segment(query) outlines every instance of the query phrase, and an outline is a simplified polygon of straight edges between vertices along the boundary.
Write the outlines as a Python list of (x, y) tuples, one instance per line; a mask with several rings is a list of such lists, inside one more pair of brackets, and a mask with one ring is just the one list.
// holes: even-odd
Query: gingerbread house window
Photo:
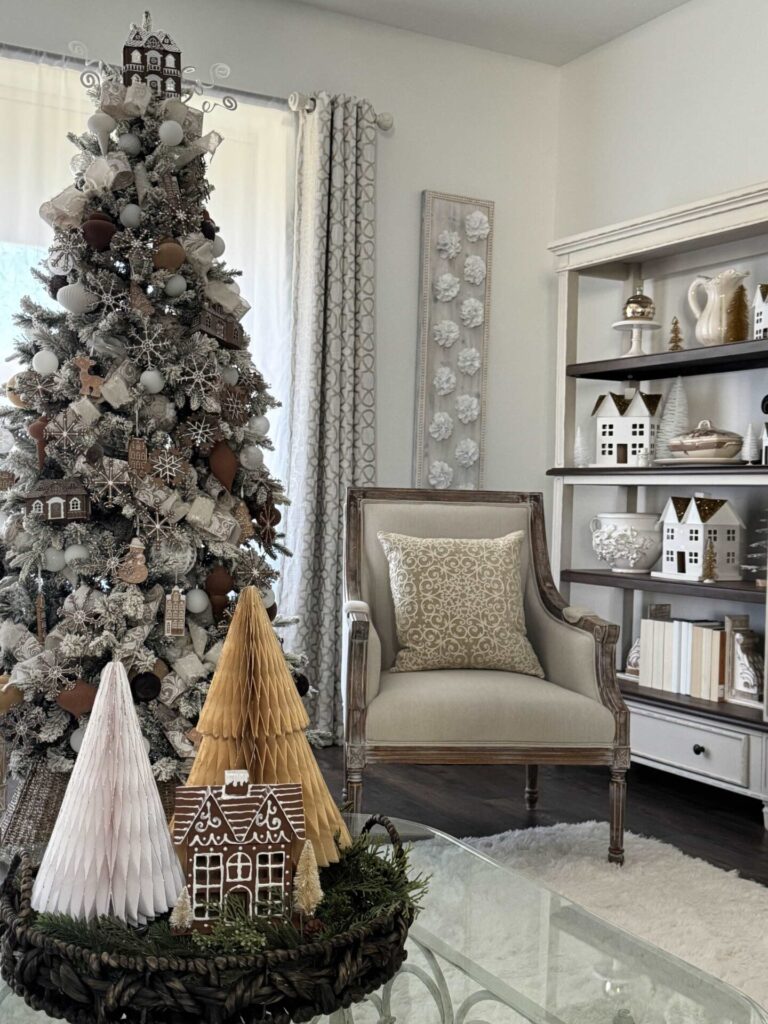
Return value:
[(165, 58), (165, 66), (168, 68), (175, 68), (176, 64), (175, 55), (168, 53)]
[(257, 913), (268, 912), (267, 908), (277, 903), (282, 903), (285, 880), (285, 852), (273, 850), (257, 853), (257, 880), (256, 887)]
[(199, 919), (206, 919), (216, 915), (217, 905), (221, 903), (223, 886), (223, 857), (221, 853), (196, 853), (194, 859), (194, 887), (193, 900), (195, 917)]
[(82, 508), (82, 504), (80, 498), (76, 497), (71, 497), (69, 504), (69, 510), (73, 512), (79, 512)]
[(147, 54), (147, 67), (154, 70), (160, 68), (161, 62), (160, 54), (156, 51), (149, 51)]
[(36, 513), (43, 514), (43, 505), (42, 500), (38, 499), (33, 502), (31, 509), (32, 513)]
[(142, 59), (141, 54), (139, 50), (133, 49), (131, 56), (131, 62), (135, 64), (141, 64)]
[(228, 882), (237, 882), (250, 881), (252, 878), (252, 862), (250, 856), (243, 852), (236, 852), (228, 858), (226, 869), (227, 879)]

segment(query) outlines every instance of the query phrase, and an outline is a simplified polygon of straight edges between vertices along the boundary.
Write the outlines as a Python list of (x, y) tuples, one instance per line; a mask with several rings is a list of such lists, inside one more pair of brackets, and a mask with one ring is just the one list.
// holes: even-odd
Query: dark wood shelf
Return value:
[(680, 352), (664, 352), (641, 356), (569, 364), (566, 368), (567, 377), (612, 381), (635, 381), (664, 379), (672, 377), (720, 373), (768, 367), (768, 340), (751, 340), (727, 345), (687, 349)]
[(561, 580), (570, 583), (675, 594), (682, 596), (691, 596), (759, 604), (766, 604), (766, 589), (747, 581), (716, 582), (712, 584), (666, 580), (643, 573), (619, 574), (600, 569), (578, 570), (571, 569), (561, 571)]
[(623, 675), (619, 675), (620, 689), (625, 696), (655, 706), (670, 708), (679, 711), (713, 718), (720, 722), (730, 722), (742, 726), (747, 725), (760, 731), (768, 732), (768, 722), (764, 721), (762, 708), (755, 708), (724, 702), (714, 702), (640, 686), (636, 683), (630, 681)]
[(685, 476), (699, 476), (708, 474), (751, 475), (764, 474), (768, 473), (768, 467), (758, 465), (736, 464), (696, 465), (685, 463), (680, 465), (670, 466), (635, 467), (625, 466), (590, 467), (555, 467), (548, 469), (546, 475), (551, 476), (595, 476), (647, 475), (676, 477)]

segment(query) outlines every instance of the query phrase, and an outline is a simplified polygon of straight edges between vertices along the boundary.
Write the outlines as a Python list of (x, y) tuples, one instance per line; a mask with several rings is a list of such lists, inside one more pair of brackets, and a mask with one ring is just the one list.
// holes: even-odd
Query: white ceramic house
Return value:
[(757, 340), (768, 338), (768, 284), (759, 284), (755, 292), (753, 308), (753, 338)]
[(768, 423), (764, 423), (762, 432), (761, 445), (762, 455), (761, 462), (763, 466), (768, 466)]
[(626, 394), (609, 393), (599, 396), (591, 415), (596, 418), (596, 466), (635, 466), (642, 465), (641, 453), (648, 452), (649, 457), (653, 456), (661, 402), (661, 394), (649, 394), (636, 390)]
[(728, 501), (698, 494), (691, 497), (670, 497), (659, 520), (662, 530), (662, 555), (661, 570), (653, 572), (652, 576), (688, 581), (698, 581), (702, 574), (705, 549), (711, 539), (716, 555), (717, 580), (732, 581), (741, 579), (740, 567), (742, 562), (744, 523)]

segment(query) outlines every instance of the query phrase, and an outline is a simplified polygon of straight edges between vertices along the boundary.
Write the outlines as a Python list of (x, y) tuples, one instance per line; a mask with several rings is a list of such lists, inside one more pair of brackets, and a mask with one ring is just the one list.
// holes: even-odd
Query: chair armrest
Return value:
[(381, 672), (381, 647), (378, 635), (371, 621), (369, 605), (361, 600), (348, 600), (343, 607), (342, 684), (342, 697), (347, 735), (355, 715), (362, 714), (378, 692)]

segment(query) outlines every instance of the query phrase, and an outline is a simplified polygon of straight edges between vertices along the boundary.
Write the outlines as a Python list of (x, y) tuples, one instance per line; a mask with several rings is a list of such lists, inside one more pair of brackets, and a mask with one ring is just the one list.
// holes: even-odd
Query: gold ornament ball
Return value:
[(17, 388), (18, 384), (17, 379), (18, 375), (14, 375), (6, 382), (5, 389), (6, 397), (11, 404), (18, 408), (25, 409), (29, 407), (27, 403), (22, 399), (18, 393)]
[(653, 320), (656, 310), (654, 302), (650, 297), (638, 291), (627, 299), (623, 308), (623, 318), (626, 320)]

